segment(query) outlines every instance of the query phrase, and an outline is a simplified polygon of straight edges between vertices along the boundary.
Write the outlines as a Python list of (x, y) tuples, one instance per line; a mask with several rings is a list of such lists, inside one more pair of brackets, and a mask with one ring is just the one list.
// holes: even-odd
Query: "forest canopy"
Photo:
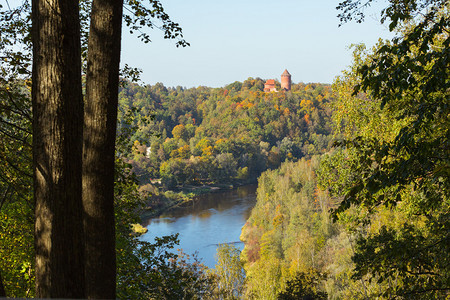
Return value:
[(250, 78), (243, 82), (235, 82), (222, 88), (212, 88), (202, 87), (186, 89), (181, 87), (167, 88), (161, 84), (150, 86), (141, 86), (131, 83), (122, 88), (119, 94), (120, 116), (123, 120), (126, 112), (133, 111), (133, 115), (127, 115), (132, 121), (132, 125), (140, 128), (130, 140), (133, 153), (129, 160), (142, 183), (149, 183), (150, 179), (161, 178), (163, 185), (168, 188), (190, 184), (196, 185), (212, 183), (255, 182), (260, 173), (269, 168), (277, 168), (284, 160), (295, 160), (302, 157), (324, 152), (330, 145), (331, 122), (329, 104), (332, 100), (330, 84), (294, 84), (290, 92), (269, 93), (263, 92), (263, 80), (259, 78)]

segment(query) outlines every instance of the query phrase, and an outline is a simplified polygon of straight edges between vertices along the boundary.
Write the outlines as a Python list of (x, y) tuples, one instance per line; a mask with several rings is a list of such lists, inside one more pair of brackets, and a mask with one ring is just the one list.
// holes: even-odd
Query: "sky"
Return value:
[(285, 68), (291, 73), (293, 83), (304, 82), (332, 83), (334, 78), (351, 64), (352, 52), (349, 48), (350, 44), (363, 43), (372, 47), (379, 38), (391, 38), (392, 34), (379, 22), (382, 5), (366, 10), (366, 21), (360, 24), (354, 22), (345, 24), (340, 27), (336, 7), (339, 1), (327, 0), (226, 0), (160, 0), (163, 6), (173, 21), (179, 23), (183, 30), (184, 38), (192, 46), (184, 48), (175, 46), (175, 41), (163, 39), (163, 33), (157, 29), (149, 32), (152, 42), (146, 45), (138, 39), (136, 35), (130, 35), (125, 27), (123, 31), (121, 63), (142, 69), (141, 83), (152, 85), (160, 81), (167, 87), (183, 86), (188, 88), (200, 86), (221, 87), (236, 81), (243, 81), (250, 77), (268, 79), (278, 79)]

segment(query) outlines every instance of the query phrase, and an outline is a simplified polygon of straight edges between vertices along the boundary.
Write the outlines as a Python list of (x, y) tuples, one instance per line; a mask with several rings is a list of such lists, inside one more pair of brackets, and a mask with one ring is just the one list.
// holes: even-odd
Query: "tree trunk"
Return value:
[(36, 285), (36, 296), (40, 298), (85, 298), (84, 264), (81, 185), (83, 110), (81, 78), (81, 65), (80, 26), (78, 0), (32, 0), (32, 24), (33, 60), (32, 85), (33, 132), (33, 159), (35, 214)]
[(0, 273), (0, 297), (6, 297), (6, 292), (4, 287), (3, 280), (1, 275), (1, 271)]
[(114, 171), (119, 75), (120, 47), (121, 47), (122, 0), (94, 0), (92, 6), (90, 31), (89, 35), (86, 86), (86, 92), (83, 157), (83, 201), (85, 214), (84, 219), (84, 227), (86, 235), (86, 274), (87, 294), (88, 298), (116, 298), (116, 266), (115, 243), (114, 200)]

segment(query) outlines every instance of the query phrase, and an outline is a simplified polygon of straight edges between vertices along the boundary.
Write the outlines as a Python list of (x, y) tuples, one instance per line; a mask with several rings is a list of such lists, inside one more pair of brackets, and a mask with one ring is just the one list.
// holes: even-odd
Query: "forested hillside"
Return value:
[[(374, 297), (377, 292), (386, 288), (383, 284), (371, 283), (367, 280), (361, 281), (352, 279), (354, 264), (351, 258), (355, 254), (356, 238), (354, 223), (355, 212), (351, 212), (335, 224), (331, 219), (329, 210), (337, 206), (337, 200), (318, 185), (317, 173), (320, 168), (320, 156), (315, 156), (310, 160), (303, 159), (297, 162), (286, 162), (279, 169), (263, 173), (258, 182), (257, 204), (243, 229), (241, 238), (246, 244), (241, 256), (245, 267), (247, 277), (245, 298), (258, 299), (291, 299), (296, 295), (311, 296), (318, 299), (342, 299), (361, 299)], [(376, 226), (368, 226), (365, 230), (376, 230)]]
[(450, 218), (449, 185), (449, 64), (448, 4), (438, 12), (430, 10), (428, 18), (421, 19), (419, 25), (407, 24), (395, 42), (380, 41), (373, 49), (367, 50), (364, 45), (355, 46), (353, 65), (336, 79), (333, 88), (334, 100), (332, 104), (335, 143), (333, 149), (322, 155), (294, 162), (286, 162), (278, 169), (263, 173), (258, 182), (258, 201), (241, 235), (246, 245), (241, 256), (247, 273), (246, 298), (260, 299), (448, 299), (450, 290), (449, 249)]
[(258, 182), (257, 204), (242, 231), (241, 239), (245, 242), (245, 248), (241, 256), (244, 262), (247, 276), (247, 288), (246, 297), (254, 299), (275, 299), (285, 288), (288, 280), (293, 279), (298, 273), (317, 274), (324, 273), (335, 255), (330, 250), (332, 240), (338, 235), (337, 226), (331, 222), (328, 211), (333, 205), (332, 201), (328, 194), (317, 187), (315, 170), (318, 166), (318, 157), (314, 156), (312, 160), (303, 159), (297, 162), (286, 162), (279, 169), (263, 173)]
[(276, 168), (285, 160), (294, 160), (323, 152), (329, 147), (331, 130), (330, 125), (331, 110), (329, 105), (332, 101), (330, 85), (320, 84), (293, 84), (291, 92), (279, 92), (269, 93), (263, 92), (264, 80), (250, 78), (243, 82), (235, 82), (223, 88), (212, 88), (202, 87), (186, 89), (181, 87), (167, 88), (160, 83), (150, 87), (129, 83), (119, 93), (120, 111), (119, 120), (128, 121), (138, 129), (131, 139), (129, 161), (142, 184), (147, 184), (152, 179), (160, 178), (165, 188), (173, 189), (177, 186), (191, 184), (195, 185), (212, 183), (255, 182), (260, 173), (269, 168)]

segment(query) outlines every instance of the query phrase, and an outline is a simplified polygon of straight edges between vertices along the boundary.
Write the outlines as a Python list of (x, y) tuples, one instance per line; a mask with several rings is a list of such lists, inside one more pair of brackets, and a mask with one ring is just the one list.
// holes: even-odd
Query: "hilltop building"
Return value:
[(275, 85), (275, 81), (274, 79), (270, 79), (266, 81), (264, 87), (264, 91), (267, 92), (277, 91)]
[[(291, 89), (291, 74), (285, 69), (281, 76), (281, 89), (286, 91), (290, 91)], [(275, 81), (274, 79), (271, 79), (267, 80), (264, 87), (264, 91), (267, 92), (277, 92), (277, 90), (275, 86)]]
[(291, 89), (291, 74), (285, 69), (281, 76), (281, 88), (287, 91), (290, 91)]

